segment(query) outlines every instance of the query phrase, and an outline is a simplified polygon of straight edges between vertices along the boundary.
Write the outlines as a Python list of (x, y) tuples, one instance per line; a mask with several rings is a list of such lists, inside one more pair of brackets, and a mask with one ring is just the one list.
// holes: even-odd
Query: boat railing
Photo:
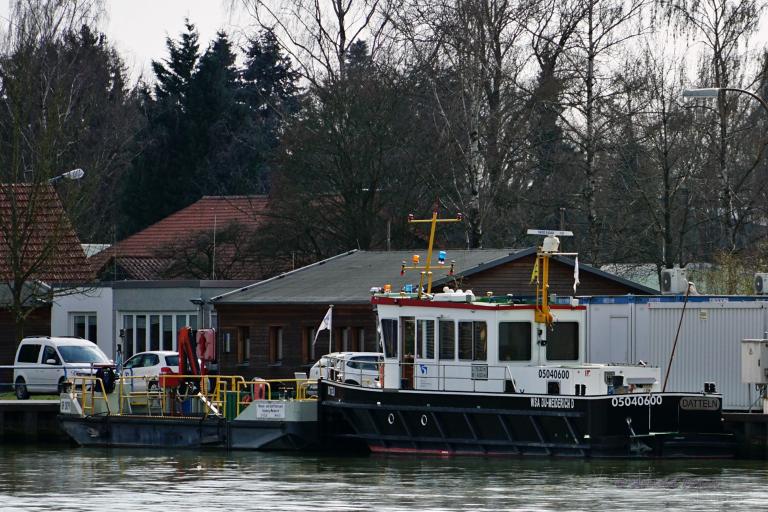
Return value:
[(69, 381), (73, 398), (79, 405), (84, 416), (91, 416), (99, 414), (110, 414), (110, 406), (107, 394), (102, 379), (95, 376), (73, 376)]
[(274, 379), (266, 380), (257, 378), (247, 381), (241, 376), (164, 374), (155, 376), (122, 376), (116, 382), (114, 392), (108, 394), (101, 379), (95, 376), (77, 376), (72, 381), (73, 399), (77, 401), (84, 416), (104, 414), (139, 416), (223, 416), (231, 419), (237, 416), (252, 402), (263, 400), (317, 400), (317, 381), (312, 379)]
[(237, 401), (236, 411), (237, 415), (253, 401), (268, 400), (294, 400), (301, 401), (317, 399), (317, 381), (313, 379), (272, 379), (268, 380), (256, 378), (252, 380), (240, 382), (238, 385), (236, 397)]
[(118, 404), (117, 408), (118, 414), (131, 414), (135, 408), (143, 407), (149, 415), (152, 415), (153, 410), (157, 410), (160, 416), (165, 409), (165, 395), (159, 386), (159, 381), (157, 376), (143, 376), (123, 375), (118, 380), (116, 384), (116, 390), (118, 397)]
[[(345, 357), (333, 357), (325, 356), (327, 364), (321, 368), (323, 378), (334, 381), (366, 387), (380, 388), (383, 384), (384, 366), (384, 361), (354, 360), (350, 360)], [(348, 363), (354, 363), (357, 367), (349, 366)]]

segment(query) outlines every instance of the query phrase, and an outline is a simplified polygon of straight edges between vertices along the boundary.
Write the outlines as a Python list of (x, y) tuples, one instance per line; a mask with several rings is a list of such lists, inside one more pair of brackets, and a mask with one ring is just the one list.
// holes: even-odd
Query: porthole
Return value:
[(388, 415), (388, 420), (387, 420), (390, 425), (393, 425), (395, 420), (393, 412)]
[(421, 418), (420, 422), (422, 426), (426, 426), (428, 422), (428, 419), (426, 415), (424, 413), (421, 417)]

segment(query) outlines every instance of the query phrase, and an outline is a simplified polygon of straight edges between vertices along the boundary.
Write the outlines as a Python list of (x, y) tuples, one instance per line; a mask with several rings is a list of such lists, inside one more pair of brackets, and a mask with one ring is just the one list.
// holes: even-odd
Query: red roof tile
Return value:
[[(116, 257), (119, 266), (134, 279), (156, 279), (163, 278), (170, 265), (170, 260), (159, 256), (161, 252), (176, 244), (182, 244), (202, 232), (220, 230), (233, 223), (237, 223), (245, 231), (255, 230), (263, 221), (268, 207), (268, 196), (205, 196), (197, 202), (163, 219), (143, 230), (119, 242), (114, 246), (95, 255), (92, 259), (94, 268), (102, 269)], [(226, 256), (224, 250), (220, 256)]]
[[(79, 283), (91, 280), (93, 275), (78, 238), (53, 186), (46, 184), (2, 184), (0, 188), (0, 279), (7, 280), (13, 278), (13, 252), (20, 255), (20, 271), (29, 273), (27, 280), (39, 280), (50, 284), (61, 283)], [(12, 249), (14, 238), (19, 240), (16, 246), (16, 251)]]

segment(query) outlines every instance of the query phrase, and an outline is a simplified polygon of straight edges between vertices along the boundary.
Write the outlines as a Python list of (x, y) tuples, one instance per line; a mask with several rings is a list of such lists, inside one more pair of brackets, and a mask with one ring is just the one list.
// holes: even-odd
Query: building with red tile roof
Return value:
[[(0, 365), (12, 364), (17, 345), (17, 338), (23, 334), (50, 335), (51, 299), (78, 285), (92, 281), (94, 276), (74, 228), (54, 187), (47, 183), (23, 183), (19, 184), (0, 184)], [(22, 291), (21, 312), (25, 315), (24, 332), (17, 333), (16, 317), (20, 311), (14, 309), (12, 291), (17, 285)], [(11, 371), (0, 371), (0, 387), (10, 381)]]
[(205, 196), (195, 203), (134, 234), (92, 257), (93, 265), (103, 279), (118, 280), (196, 279), (261, 279), (264, 272), (250, 249), (254, 233), (264, 222), (268, 208), (268, 197), (259, 195), (247, 196)]
[(51, 184), (0, 184), (0, 280), (7, 282), (21, 275), (27, 281), (41, 281), (50, 285), (65, 283), (83, 283), (92, 280), (93, 274), (79, 240), (55, 189)]

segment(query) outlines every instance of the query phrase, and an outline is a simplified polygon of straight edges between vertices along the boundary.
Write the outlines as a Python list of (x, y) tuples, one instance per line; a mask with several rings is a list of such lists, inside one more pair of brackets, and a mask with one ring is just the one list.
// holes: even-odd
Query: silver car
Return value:
[(310, 369), (309, 378), (314, 379), (322, 378), (365, 387), (381, 387), (380, 378), (380, 366), (383, 362), (383, 354), (375, 352), (338, 352), (325, 355)]

